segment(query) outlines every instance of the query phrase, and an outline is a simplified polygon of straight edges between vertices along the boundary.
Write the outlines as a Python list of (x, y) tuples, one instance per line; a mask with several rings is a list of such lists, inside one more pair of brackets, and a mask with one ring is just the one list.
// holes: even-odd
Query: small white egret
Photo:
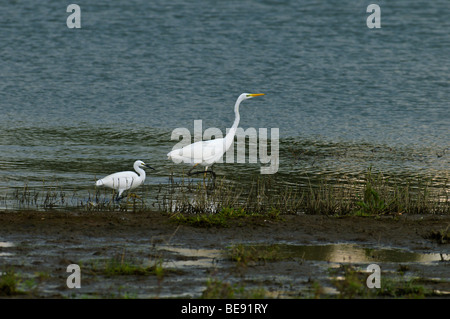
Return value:
[[(242, 93), (238, 98), (235, 104), (234, 110), (235, 114), (235, 119), (231, 128), (224, 138), (214, 139), (215, 140), (200, 141), (187, 145), (182, 148), (173, 150), (167, 154), (169, 159), (171, 159), (175, 162), (182, 162), (194, 165), (188, 173), (190, 175), (192, 170), (199, 164), (205, 167), (205, 176), (209, 166), (211, 166), (221, 158), (230, 147), (234, 141), (234, 137), (240, 120), (239, 108), (241, 101), (265, 94), (261, 93), (253, 94), (246, 93)], [(213, 176), (215, 176), (214, 172), (210, 171)]]
[(138, 160), (134, 162), (133, 168), (138, 174), (132, 171), (126, 171), (114, 173), (96, 181), (96, 186), (104, 186), (118, 191), (118, 196), (117, 194), (116, 200), (120, 199), (123, 192), (128, 190), (132, 190), (138, 187), (143, 184), (146, 178), (146, 172), (140, 167), (147, 167), (153, 169), (153, 168), (143, 162), (143, 161)]

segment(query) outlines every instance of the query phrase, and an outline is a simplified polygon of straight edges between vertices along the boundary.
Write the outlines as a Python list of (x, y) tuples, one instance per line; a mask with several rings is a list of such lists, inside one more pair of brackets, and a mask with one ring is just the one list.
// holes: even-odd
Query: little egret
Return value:
[(146, 178), (146, 172), (140, 167), (145, 167), (155, 170), (153, 168), (143, 162), (143, 161), (138, 160), (134, 162), (133, 168), (138, 174), (132, 171), (126, 171), (114, 173), (96, 181), (96, 186), (104, 186), (118, 191), (118, 196), (117, 194), (116, 200), (120, 199), (123, 192), (128, 190), (132, 190), (138, 187), (143, 184)]
[[(234, 109), (235, 115), (235, 119), (231, 128), (224, 138), (220, 138), (212, 140), (200, 141), (187, 145), (182, 148), (173, 150), (167, 154), (169, 159), (171, 159), (175, 162), (183, 162), (194, 166), (189, 171), (188, 175), (190, 175), (192, 170), (199, 164), (205, 167), (205, 175), (209, 167), (219, 160), (230, 147), (234, 141), (234, 137), (240, 120), (239, 109), (240, 103), (244, 100), (263, 95), (263, 93), (254, 94), (244, 93), (237, 98)], [(210, 171), (213, 176), (215, 176), (214, 172)]]

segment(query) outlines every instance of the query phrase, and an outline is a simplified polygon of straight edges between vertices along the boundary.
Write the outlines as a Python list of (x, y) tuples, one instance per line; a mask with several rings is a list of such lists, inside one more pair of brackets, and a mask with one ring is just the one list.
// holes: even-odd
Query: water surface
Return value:
[[(264, 92), (266, 96), (243, 102), (241, 109), (241, 128), (280, 128), (280, 165), (278, 174), (288, 182), (297, 183), (299, 175), (315, 178), (330, 177), (335, 180), (358, 177), (370, 167), (401, 178), (427, 177), (441, 187), (448, 178), (450, 157), (449, 104), (450, 5), (447, 0), (379, 2), (382, 12), (382, 29), (367, 29), (367, 3), (356, 0), (335, 2), (297, 1), (225, 1), (206, 5), (199, 1), (100, 1), (81, 3), (82, 29), (67, 29), (65, 4), (53, 1), (28, 1), (8, 1), (2, 5), (0, 33), (2, 44), (0, 48), (0, 190), (3, 194), (26, 185), (37, 188), (53, 183), (65, 189), (92, 189), (95, 179), (116, 171), (131, 169), (134, 161), (140, 158), (157, 168), (146, 183), (153, 185), (166, 182), (170, 171), (182, 174), (182, 168), (167, 160), (166, 155), (178, 141), (171, 141), (171, 132), (178, 127), (193, 129), (194, 120), (203, 119), (203, 128), (216, 127), (223, 131), (232, 125), (234, 100), (243, 92)], [(216, 170), (230, 179), (244, 181), (258, 175), (261, 163), (217, 165)]]

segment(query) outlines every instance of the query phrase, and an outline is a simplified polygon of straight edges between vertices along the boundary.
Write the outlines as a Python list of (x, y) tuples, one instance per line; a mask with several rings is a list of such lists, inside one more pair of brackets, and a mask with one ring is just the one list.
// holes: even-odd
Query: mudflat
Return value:
[[(333, 217), (318, 215), (281, 215), (278, 220), (258, 219), (232, 222), (228, 227), (197, 227), (180, 224), (168, 215), (157, 211), (134, 212), (11, 211), (0, 212), (0, 264), (3, 269), (12, 269), (26, 280), (32, 278), (31, 291), (27, 296), (39, 297), (121, 297), (125, 293), (137, 298), (170, 297), (183, 297), (196, 298), (202, 296), (209, 282), (214, 279), (218, 282), (246, 282), (245, 287), (257, 286), (272, 292), (273, 297), (307, 297), (300, 287), (286, 288), (277, 276), (284, 273), (288, 276), (303, 278), (299, 285), (316, 280), (326, 286), (320, 274), (318, 262), (295, 258), (274, 262), (259, 262), (248, 264), (236, 271), (236, 264), (222, 253), (231, 246), (238, 244), (332, 245), (345, 243), (364, 247), (397, 249), (422, 254), (440, 254), (444, 256), (441, 262), (429, 267), (411, 264), (407, 270), (435, 269), (429, 277), (437, 274), (441, 279), (437, 284), (439, 291), (450, 291), (448, 264), (445, 255), (450, 252), (450, 244), (436, 236), (450, 225), (450, 215), (407, 215), (372, 217)], [(92, 271), (92, 265), (110, 259), (125, 261), (129, 260), (150, 265), (154, 261), (160, 261), (162, 268), (176, 270), (167, 272), (165, 276), (107, 275)], [(65, 283), (69, 274), (65, 268), (70, 264), (80, 264), (82, 275), (82, 289), (69, 289)], [(397, 269), (399, 264), (388, 266)], [(91, 270), (83, 272), (83, 267)]]

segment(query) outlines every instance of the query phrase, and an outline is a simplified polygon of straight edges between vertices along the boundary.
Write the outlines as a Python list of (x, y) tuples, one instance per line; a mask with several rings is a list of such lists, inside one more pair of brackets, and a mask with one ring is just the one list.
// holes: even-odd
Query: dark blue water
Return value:
[[(421, 176), (432, 179), (441, 185), (448, 179), (450, 158), (450, 20), (450, 4), (447, 0), (427, 1), (378, 1), (381, 11), (381, 29), (369, 29), (366, 24), (368, 1), (142, 1), (76, 1), (81, 9), (81, 29), (69, 29), (66, 25), (68, 2), (28, 1), (3, 1), (0, 12), (0, 190), (4, 193), (15, 187), (53, 182), (68, 188), (90, 188), (96, 178), (116, 171), (131, 169), (133, 161), (140, 158), (158, 169), (146, 183), (157, 184), (166, 180), (170, 171), (180, 174), (183, 169), (167, 160), (166, 155), (178, 141), (171, 141), (171, 132), (178, 127), (193, 128), (194, 120), (203, 119), (203, 127), (230, 128), (234, 119), (233, 104), (241, 92), (267, 94), (242, 104), (240, 126), (244, 128), (280, 128), (280, 164), (278, 175), (295, 184), (297, 175), (320, 176), (358, 176), (372, 166), (378, 171), (406, 178)], [(259, 174), (260, 164), (219, 164), (215, 170), (232, 178)]]

